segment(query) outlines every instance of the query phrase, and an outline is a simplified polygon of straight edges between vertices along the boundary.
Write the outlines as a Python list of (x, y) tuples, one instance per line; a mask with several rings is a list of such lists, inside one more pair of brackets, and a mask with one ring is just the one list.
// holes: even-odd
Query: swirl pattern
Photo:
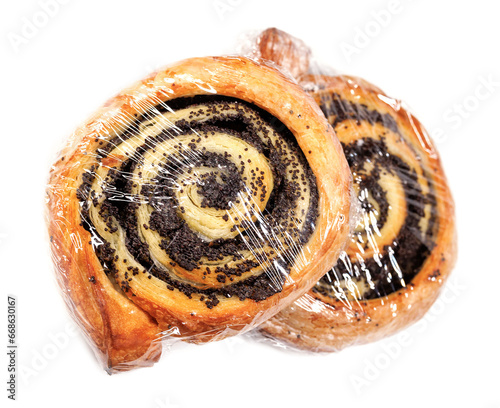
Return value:
[(318, 106), (309, 95), (274, 68), (250, 59), (235, 57), (206, 57), (182, 61), (154, 73), (111, 99), (86, 123), (77, 130), (53, 167), (47, 192), (48, 222), (57, 277), (71, 311), (90, 339), (107, 370), (113, 372), (151, 364), (160, 357), (161, 341), (170, 343), (179, 339), (199, 343), (221, 339), (252, 329), (305, 293), (334, 263), (348, 234), (350, 199), (349, 169), (340, 145)]
[(154, 108), (138, 119), (120, 135), (101, 145), (97, 159), (99, 164), (88, 171), (78, 192), (86, 228), (92, 232), (94, 245), (101, 262), (125, 292), (138, 290), (136, 285), (146, 290), (178, 291), (194, 302), (202, 302), (209, 308), (214, 308), (222, 300), (235, 296), (241, 299), (262, 300), (280, 291), (290, 266), (300, 253), (301, 243), (307, 242), (318, 214), (318, 194), (315, 177), (289, 131), (263, 111), (242, 101), (227, 97), (200, 96), (175, 100)]
[(422, 126), (399, 102), (388, 97), (380, 90), (362, 79), (343, 76), (334, 77), (306, 75), (302, 77), (302, 84), (312, 94), (334, 128), (341, 142), (353, 176), (353, 185), (360, 204), (360, 216), (347, 247), (336, 265), (320, 279), (310, 292), (261, 326), (261, 333), (271, 338), (283, 340), (300, 348), (318, 351), (335, 351), (351, 345), (374, 341), (396, 332), (417, 320), (426, 312), (436, 299), (455, 262), (456, 254), (453, 201), (436, 151)]
[(435, 191), (431, 174), (422, 166), (420, 153), (411, 143), (406, 141), (393, 116), (344, 99), (338, 93), (332, 92), (320, 98), (320, 107), (334, 127), (343, 146), (353, 177), (353, 185), (361, 206), (361, 218), (354, 231), (351, 241), (341, 262), (321, 279), (315, 289), (319, 292), (346, 299), (367, 299), (385, 296), (407, 286), (418, 272), (434, 247), (437, 234)]

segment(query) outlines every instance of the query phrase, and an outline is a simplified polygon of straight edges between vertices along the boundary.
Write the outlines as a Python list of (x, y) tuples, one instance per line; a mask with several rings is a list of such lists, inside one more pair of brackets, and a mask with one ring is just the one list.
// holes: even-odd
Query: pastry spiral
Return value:
[(424, 129), (415, 117), (408, 112), (400, 102), (389, 98), (379, 89), (361, 79), (344, 76), (329, 77), (308, 75), (301, 78), (302, 85), (310, 91), (334, 128), (341, 142), (353, 176), (353, 185), (361, 206), (360, 220), (351, 235), (351, 242), (335, 267), (322, 277), (310, 292), (260, 327), (265, 335), (280, 339), (297, 347), (317, 351), (335, 351), (351, 345), (374, 341), (392, 334), (422, 317), (436, 299), (454, 264), (456, 256), (453, 201), (436, 151)]
[(307, 294), (260, 326), (260, 333), (302, 349), (317, 351), (336, 351), (351, 345), (367, 343), (390, 335), (414, 322), (424, 315), (436, 299), (454, 264), (456, 257), (456, 247), (453, 200), (436, 150), (422, 124), (398, 101), (390, 98), (379, 89), (362, 79), (344, 76), (310, 75), (309, 52), (303, 43), (280, 30), (268, 29), (257, 38), (257, 55), (283, 65), (297, 76), (300, 84), (314, 97), (341, 141), (353, 178), (353, 186), (360, 203), (360, 219), (351, 235), (350, 242), (335, 267), (325, 274)]
[(309, 96), (274, 69), (245, 58), (214, 57), (186, 60), (154, 74), (111, 100), (100, 112), (78, 131), (53, 168), (48, 191), (48, 214), (53, 253), (61, 285), (76, 318), (97, 346), (101, 359), (111, 372), (153, 363), (160, 355), (159, 338), (169, 336), (199, 343), (223, 338), (254, 327), (302, 295), (334, 262), (347, 235), (350, 184), (348, 167), (338, 142), (321, 112)]

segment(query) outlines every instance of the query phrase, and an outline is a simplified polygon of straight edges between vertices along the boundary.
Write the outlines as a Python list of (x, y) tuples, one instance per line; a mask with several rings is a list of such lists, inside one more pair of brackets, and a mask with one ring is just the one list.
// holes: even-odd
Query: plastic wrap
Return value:
[(403, 102), (389, 97), (376, 87), (362, 79), (343, 75), (325, 75), (325, 70), (310, 58), (311, 53), (304, 43), (279, 30), (270, 29), (257, 36), (247, 39), (244, 46), (246, 54), (271, 60), (293, 74), (300, 85), (313, 96), (334, 129), (342, 145), (353, 176), (353, 185), (361, 207), (361, 215), (350, 236), (348, 244), (339, 261), (307, 294), (266, 322), (251, 334), (262, 335), (279, 345), (314, 351), (336, 351), (351, 345), (367, 343), (395, 333), (421, 318), (437, 298), (455, 262), (456, 252), (454, 205), (437, 152), (428, 134)]
[(335, 262), (348, 236), (351, 180), (348, 165), (332, 129), (312, 97), (267, 62), (241, 57), (209, 57), (185, 60), (161, 69), (114, 97), (73, 134), (52, 167), (47, 188), (47, 221), (56, 275), (65, 301), (105, 369), (112, 373), (153, 364), (161, 355), (162, 347), (180, 340), (199, 343), (222, 339), (255, 328), (305, 294)]

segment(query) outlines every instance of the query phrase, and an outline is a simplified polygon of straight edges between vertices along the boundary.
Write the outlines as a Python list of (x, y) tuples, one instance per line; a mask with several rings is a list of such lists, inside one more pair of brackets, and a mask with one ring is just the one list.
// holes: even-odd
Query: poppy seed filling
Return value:
[[(315, 292), (335, 298), (344, 298), (349, 291), (359, 291), (354, 295), (359, 299), (370, 299), (382, 297), (394, 292), (409, 284), (423, 266), (435, 245), (435, 235), (438, 227), (436, 217), (436, 203), (432, 178), (424, 171), (423, 176), (429, 183), (429, 192), (423, 193), (416, 170), (399, 157), (391, 153), (386, 138), (389, 132), (398, 135), (398, 143), (406, 143), (400, 133), (396, 120), (388, 113), (383, 114), (375, 110), (371, 110), (365, 105), (345, 100), (337, 93), (326, 93), (322, 98), (321, 108), (334, 128), (340, 132), (341, 127), (355, 126), (352, 132), (356, 132), (356, 140), (342, 144), (353, 178), (354, 187), (357, 192), (363, 215), (371, 220), (367, 227), (354, 231), (353, 238), (357, 243), (356, 253), (349, 252), (342, 257), (334, 268), (325, 275), (313, 289)], [(403, 223), (390, 244), (377, 248), (371, 235), (375, 236), (382, 234), (391, 212), (397, 204), (390, 201), (389, 195), (380, 179), (390, 176), (403, 189), (406, 215)], [(363, 122), (372, 126), (381, 125), (384, 130), (381, 134), (364, 134), (361, 126)], [(365, 250), (375, 246), (374, 256), (364, 256)], [(426, 214), (425, 207), (430, 208)]]
[(224, 298), (263, 300), (281, 291), (285, 279), (295, 262), (300, 262), (296, 255), (311, 237), (318, 214), (318, 194), (315, 177), (291, 132), (267, 112), (251, 104), (232, 98), (220, 96), (198, 96), (176, 99), (156, 106), (134, 120), (123, 132), (109, 140), (97, 140), (96, 162), (83, 173), (77, 196), (81, 203), (81, 223), (92, 235), (91, 243), (104, 269), (126, 291), (133, 291), (134, 278), (143, 273), (150, 279), (160, 279), (170, 291), (179, 291), (189, 298), (204, 302), (208, 308), (214, 308)]

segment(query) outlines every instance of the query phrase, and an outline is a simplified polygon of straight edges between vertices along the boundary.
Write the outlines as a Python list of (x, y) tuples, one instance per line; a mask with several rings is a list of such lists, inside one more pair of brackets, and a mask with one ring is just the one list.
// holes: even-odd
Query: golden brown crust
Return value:
[[(422, 317), (436, 300), (454, 265), (456, 257), (456, 243), (454, 219), (454, 205), (440, 161), (439, 156), (428, 134), (420, 123), (404, 106), (401, 102), (388, 97), (381, 90), (361, 79), (347, 76), (330, 77), (326, 76), (303, 76), (300, 82), (311, 91), (319, 104), (324, 97), (335, 93), (344, 99), (390, 115), (394, 118), (405, 141), (418, 152), (422, 162), (421, 166), (427, 170), (426, 176), (430, 178), (435, 189), (436, 205), (436, 221), (439, 227), (435, 241), (436, 245), (420, 270), (407, 286), (381, 298), (346, 302), (312, 291), (265, 323), (259, 328), (264, 335), (284, 341), (298, 348), (316, 351), (337, 351), (354, 344), (363, 344), (381, 339), (407, 327)], [(343, 141), (343, 137), (339, 132), (339, 139)]]
[(156, 342), (159, 331), (157, 323), (146, 313), (117, 291), (105, 273), (91, 246), (85, 244), (92, 239), (90, 234), (80, 226), (80, 217), (78, 212), (75, 183), (80, 177), (72, 172), (72, 167), (63, 155), (52, 169), (51, 176), (47, 192), (48, 198), (47, 219), (53, 260), (56, 267), (56, 275), (65, 300), (73, 316), (95, 348), (95, 352), (103, 367), (110, 373), (126, 371), (132, 367), (149, 366), (159, 359), (161, 352), (161, 345)]
[[(246, 58), (226, 57), (208, 57), (182, 61), (157, 72), (111, 99), (84, 125), (78, 129), (52, 168), (48, 191), (48, 222), (58, 279), (66, 300), (76, 319), (98, 349), (101, 360), (111, 371), (124, 370), (140, 365), (150, 365), (159, 358), (161, 347), (157, 340), (162, 331), (175, 327), (183, 339), (200, 342), (224, 338), (256, 326), (304, 294), (334, 263), (348, 232), (348, 224), (350, 177), (348, 167), (337, 139), (318, 107), (302, 90), (274, 69)], [(295, 136), (317, 180), (320, 214), (316, 222), (316, 229), (305, 246), (301, 261), (293, 266), (281, 292), (261, 301), (229, 299), (222, 305), (208, 310), (203, 304), (195, 305), (182, 293), (174, 291), (167, 297), (150, 293), (131, 282), (131, 290), (125, 294), (108, 278), (92, 248), (90, 233), (82, 227), (76, 190), (81, 183), (83, 172), (95, 163), (95, 153), (101, 140), (109, 140), (118, 134), (136, 117), (159, 103), (180, 97), (204, 94), (218, 94), (237, 98), (259, 106), (281, 121)]]

